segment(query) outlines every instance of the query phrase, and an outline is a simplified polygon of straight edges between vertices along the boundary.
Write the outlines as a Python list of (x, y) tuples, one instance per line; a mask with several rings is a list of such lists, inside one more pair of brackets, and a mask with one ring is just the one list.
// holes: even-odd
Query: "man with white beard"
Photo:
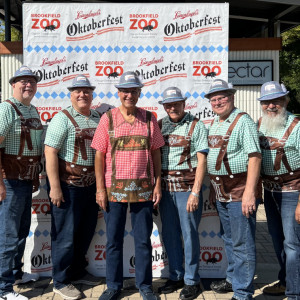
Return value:
[(273, 285), (265, 288), (263, 292), (269, 295), (285, 295), (290, 299), (300, 299), (300, 198), (299, 194), (300, 188), (300, 119), (285, 110), (289, 101), (288, 92), (283, 84), (273, 81), (262, 84), (261, 91), (261, 96), (259, 99), (261, 106), (263, 115), (258, 123), (258, 127), (260, 138), (260, 143), (262, 154), (262, 166), (261, 170), (264, 186), (264, 200), (269, 232), (271, 236), (278, 261), (280, 265), (280, 270), (278, 276), (279, 281)]

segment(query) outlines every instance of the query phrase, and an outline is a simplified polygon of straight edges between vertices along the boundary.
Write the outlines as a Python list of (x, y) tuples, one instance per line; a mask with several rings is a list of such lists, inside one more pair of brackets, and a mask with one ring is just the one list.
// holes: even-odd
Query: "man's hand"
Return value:
[(248, 192), (245, 190), (243, 194), (242, 201), (242, 211), (243, 215), (249, 218), (250, 214), (253, 214), (256, 210), (256, 202), (255, 193), (253, 192)]
[(162, 197), (162, 194), (160, 185), (156, 184), (153, 191), (153, 200), (152, 200), (154, 203), (153, 207), (156, 208), (157, 208), (158, 205)]
[(61, 202), (65, 202), (63, 196), (61, 189), (62, 188), (51, 188), (50, 190), (50, 194), (49, 194), (51, 201), (55, 206), (60, 207), (61, 203)]
[(187, 203), (186, 209), (188, 213), (195, 211), (198, 209), (199, 201), (199, 196), (196, 196), (191, 193), (190, 193)]
[(2, 179), (0, 182), (0, 202), (2, 202), (6, 197), (6, 188), (4, 183)]
[(298, 224), (300, 224), (300, 203), (299, 200), (295, 211), (295, 219)]
[(100, 207), (102, 209), (105, 211), (106, 211), (108, 198), (107, 197), (107, 193), (105, 189), (102, 190), (97, 192), (96, 193), (96, 201), (97, 203)]

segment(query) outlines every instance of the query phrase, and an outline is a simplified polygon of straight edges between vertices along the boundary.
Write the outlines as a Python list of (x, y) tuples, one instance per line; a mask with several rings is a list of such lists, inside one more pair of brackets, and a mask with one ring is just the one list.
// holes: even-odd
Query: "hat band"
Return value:
[(184, 99), (184, 97), (170, 97), (163, 99), (163, 101), (171, 99)]
[(283, 92), (278, 92), (270, 93), (260, 97), (261, 98), (263, 98), (271, 95), (282, 94), (286, 94), (286, 92), (281, 91)]

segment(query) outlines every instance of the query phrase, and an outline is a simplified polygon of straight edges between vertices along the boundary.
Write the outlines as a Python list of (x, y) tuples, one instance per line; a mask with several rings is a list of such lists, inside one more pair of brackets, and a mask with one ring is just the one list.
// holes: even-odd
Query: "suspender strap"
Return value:
[(5, 100), (10, 104), (11, 104), (20, 118), (21, 122), (21, 131), (20, 142), (20, 146), (18, 156), (22, 156), (24, 150), (25, 144), (25, 139), (29, 150), (33, 150), (32, 139), (31, 141), (30, 130), (26, 125), (26, 121), (24, 118), (22, 114), (15, 104), (11, 101), (9, 100)]
[(229, 164), (227, 156), (227, 148), (229, 141), (230, 136), (233, 130), (237, 123), (240, 118), (241, 117), (247, 113), (245, 113), (243, 112), (238, 114), (228, 129), (225, 136), (223, 136), (223, 140), (220, 151), (219, 150), (219, 155), (218, 155), (215, 169), (218, 170), (222, 169), (221, 168), (222, 161), (224, 161), (224, 164), (226, 169), (229, 174), (232, 174)]
[[(191, 162), (191, 155), (190, 151), (191, 147), (191, 143), (189, 142), (183, 150), (182, 154), (181, 155), (180, 160), (178, 164), (179, 165), (183, 164), (185, 160), (188, 164), (189, 168), (191, 169), (193, 168)], [(192, 124), (188, 133), (188, 136), (191, 137), (193, 133), (194, 129), (196, 125), (199, 120), (200, 119), (195, 118), (192, 122)]]
[(288, 138), (292, 132), (294, 128), (298, 123), (299, 122), (299, 118), (294, 118), (292, 122), (286, 131), (281, 139), (284, 142), (281, 147), (277, 149), (276, 154), (274, 165), (274, 170), (277, 171), (280, 169), (280, 168), (281, 160), (288, 171), (288, 172), (292, 172), (292, 170), (288, 162), (285, 152), (284, 148), (285, 142)]
[(80, 150), (82, 157), (83, 160), (87, 160), (87, 155), (84, 138), (83, 137), (81, 133), (81, 130), (78, 124), (77, 123), (67, 110), (62, 110), (62, 111), (70, 120), (75, 128), (75, 137), (74, 150), (74, 154), (72, 162), (73, 163), (75, 164), (77, 161), (79, 153), (79, 149)]

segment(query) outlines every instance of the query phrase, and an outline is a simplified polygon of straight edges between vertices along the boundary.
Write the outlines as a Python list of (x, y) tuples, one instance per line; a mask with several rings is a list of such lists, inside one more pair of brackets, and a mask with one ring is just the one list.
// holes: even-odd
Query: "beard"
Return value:
[(274, 116), (272, 116), (268, 115), (268, 110), (262, 110), (262, 122), (261, 124), (263, 125), (267, 132), (274, 133), (278, 131), (280, 129), (284, 128), (286, 123), (287, 117), (287, 111), (285, 107), (282, 107), (281, 111)]

